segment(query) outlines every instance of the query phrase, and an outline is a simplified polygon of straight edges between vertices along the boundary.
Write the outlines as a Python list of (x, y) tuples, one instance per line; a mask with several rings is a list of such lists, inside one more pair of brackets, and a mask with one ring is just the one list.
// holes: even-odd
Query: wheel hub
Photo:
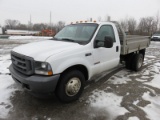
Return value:
[(71, 78), (66, 85), (66, 90), (65, 88), (66, 93), (68, 96), (72, 96), (76, 95), (79, 91), (81, 87), (81, 82), (79, 78), (73, 77), (75, 78)]

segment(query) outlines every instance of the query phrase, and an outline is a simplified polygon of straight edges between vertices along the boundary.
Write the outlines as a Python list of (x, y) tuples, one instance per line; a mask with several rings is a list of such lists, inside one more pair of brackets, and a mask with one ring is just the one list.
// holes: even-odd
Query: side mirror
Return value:
[(113, 46), (113, 41), (112, 37), (108, 36), (105, 36), (104, 43), (104, 47), (108, 48), (112, 48)]

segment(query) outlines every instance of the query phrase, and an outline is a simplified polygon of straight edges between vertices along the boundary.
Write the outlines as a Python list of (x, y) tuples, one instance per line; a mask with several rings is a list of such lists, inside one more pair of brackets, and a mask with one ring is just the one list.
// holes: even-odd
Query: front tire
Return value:
[(60, 101), (62, 102), (66, 102), (66, 103), (74, 101), (78, 99), (82, 93), (84, 88), (85, 78), (81, 71), (77, 70), (71, 70), (67, 72), (66, 72), (63, 74), (62, 75), (59, 83), (58, 84), (56, 91), (56, 94)]

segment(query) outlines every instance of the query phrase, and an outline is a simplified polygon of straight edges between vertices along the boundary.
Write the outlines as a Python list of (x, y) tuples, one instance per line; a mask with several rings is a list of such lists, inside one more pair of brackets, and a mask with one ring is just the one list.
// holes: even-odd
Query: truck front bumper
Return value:
[(60, 74), (52, 76), (48, 76), (36, 75), (28, 76), (24, 75), (19, 72), (18, 72), (14, 69), (12, 65), (10, 65), (9, 69), (11, 73), (12, 77), (14, 80), (14, 81), (18, 83), (24, 88), (28, 91), (35, 93), (47, 93), (54, 92), (58, 82), (60, 75)]

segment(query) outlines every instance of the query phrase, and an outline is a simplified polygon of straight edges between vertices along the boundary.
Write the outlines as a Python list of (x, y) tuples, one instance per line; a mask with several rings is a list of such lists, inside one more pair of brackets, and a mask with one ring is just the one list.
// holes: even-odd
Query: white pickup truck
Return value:
[(82, 92), (85, 86), (85, 82), (91, 79), (95, 75), (108, 70), (115, 68), (123, 60), (126, 64), (126, 68), (136, 71), (140, 69), (143, 63), (145, 52), (145, 48), (149, 46), (150, 42), (149, 37), (145, 36), (126, 36), (125, 34), (117, 22), (102, 22), (100, 23), (84, 23), (72, 24), (65, 27), (50, 40), (41, 41), (39, 42), (31, 43), (14, 48), (11, 52), (11, 57), (12, 63), (9, 68), (12, 76), (15, 81), (20, 84), (26, 89), (32, 93), (41, 93), (46, 94), (55, 92), (60, 101), (65, 102), (70, 102), (78, 99)]

